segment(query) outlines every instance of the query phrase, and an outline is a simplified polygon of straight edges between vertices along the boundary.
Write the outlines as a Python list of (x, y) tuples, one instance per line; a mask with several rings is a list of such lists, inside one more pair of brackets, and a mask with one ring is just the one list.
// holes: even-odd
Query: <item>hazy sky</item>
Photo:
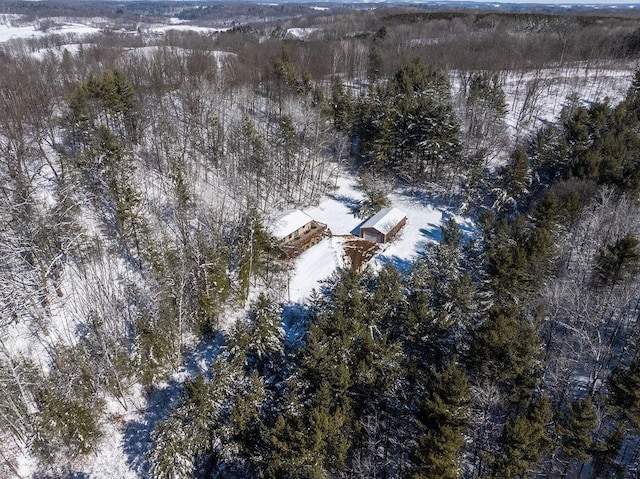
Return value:
[[(594, 5), (599, 6), (614, 5), (629, 5), (640, 9), (640, 0), (636, 1), (624, 0), (567, 0), (563, 1), (551, 0), (498, 0), (494, 1), (490, 0), (435, 0), (435, 3), (445, 3), (468, 2), (492, 4), (533, 4), (554, 5), (558, 6), (567, 5)], [(413, 0), (408, 0), (408, 3), (414, 3)], [(419, 2), (422, 3), (430, 3), (428, 2)], [(370, 0), (374, 2), (378, 0)], [(391, 0), (386, 0), (390, 2)]]

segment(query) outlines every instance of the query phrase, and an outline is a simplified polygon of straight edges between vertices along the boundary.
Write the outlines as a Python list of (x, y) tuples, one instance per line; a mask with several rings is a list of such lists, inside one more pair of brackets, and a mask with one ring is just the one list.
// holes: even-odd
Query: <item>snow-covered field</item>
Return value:
[[(23, 22), (20, 15), (0, 15), (0, 43), (6, 42), (10, 40), (40, 38), (54, 34), (62, 35), (69, 34), (74, 34), (80, 37), (101, 32), (102, 25), (107, 26), (108, 22), (104, 19), (87, 19), (82, 23), (75, 19), (61, 20), (60, 24), (56, 24), (46, 29), (42, 29), (39, 22)], [(165, 34), (170, 31), (191, 31), (204, 34), (213, 34), (228, 30), (230, 28), (221, 28), (203, 27), (185, 24), (176, 18), (170, 18), (167, 24), (162, 24), (146, 26), (141, 26), (141, 32), (152, 34)]]
[(23, 39), (44, 37), (51, 34), (75, 34), (81, 36), (100, 32), (99, 28), (94, 27), (83, 24), (72, 24), (64, 25), (44, 31), (38, 29), (36, 25), (19, 26), (8, 23), (0, 23), (0, 43), (15, 39)]

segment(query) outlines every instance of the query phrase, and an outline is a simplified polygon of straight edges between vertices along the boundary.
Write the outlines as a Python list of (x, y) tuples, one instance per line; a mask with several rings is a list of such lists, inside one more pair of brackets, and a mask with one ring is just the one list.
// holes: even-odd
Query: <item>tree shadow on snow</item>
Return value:
[(357, 226), (352, 230), (349, 232), (353, 235), (359, 237), (360, 235), (360, 230), (362, 226), (369, 219), (365, 219)]
[(306, 305), (298, 303), (287, 303), (282, 305), (282, 325), (285, 337), (285, 343), (288, 348), (296, 349), (301, 346), (304, 336), (307, 331), (311, 312), (310, 308)]
[(416, 187), (399, 187), (394, 190), (397, 194), (424, 207), (430, 206), (436, 209), (445, 210), (454, 209), (460, 205), (460, 199), (457, 195), (453, 195), (447, 192), (447, 194), (435, 194)]
[(406, 273), (410, 271), (414, 261), (409, 259), (399, 257), (395, 255), (389, 256), (382, 255), (378, 257), (378, 261), (383, 265), (389, 264), (396, 268), (400, 273)]
[(421, 234), (429, 240), (436, 243), (440, 243), (442, 239), (442, 234), (440, 226), (436, 225), (430, 224), (428, 229), (426, 228), (422, 228), (419, 230)]
[(327, 196), (332, 199), (336, 201), (345, 205), (350, 211), (354, 217), (358, 217), (358, 214), (362, 205), (360, 200), (355, 199), (355, 198), (340, 194), (328, 194)]
[(442, 226), (446, 226), (447, 222), (451, 219), (455, 220), (459, 230), (465, 238), (471, 238), (477, 234), (477, 230), (472, 227), (468, 222), (460, 222), (460, 218), (456, 219), (454, 215), (444, 210), (441, 214), (441, 220), (439, 224), (430, 223), (424, 228), (419, 230), (422, 235), (428, 239), (436, 243), (440, 243), (442, 240)]
[(213, 338), (200, 344), (191, 351), (187, 352), (180, 370), (176, 373), (161, 387), (154, 387), (147, 397), (147, 404), (145, 410), (141, 412), (140, 418), (126, 421), (123, 442), (123, 448), (127, 458), (127, 462), (131, 469), (138, 473), (139, 477), (150, 477), (150, 464), (147, 458), (152, 446), (152, 433), (157, 423), (167, 418), (173, 409), (177, 407), (182, 399), (184, 382), (188, 378), (193, 377), (200, 373), (207, 375), (209, 371), (209, 366), (215, 357), (221, 353), (223, 345), (222, 333), (219, 333)]

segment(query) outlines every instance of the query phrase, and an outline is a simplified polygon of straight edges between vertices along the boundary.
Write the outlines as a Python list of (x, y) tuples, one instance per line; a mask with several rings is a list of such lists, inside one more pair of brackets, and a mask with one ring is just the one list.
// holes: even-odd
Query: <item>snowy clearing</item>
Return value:
[[(358, 190), (355, 180), (341, 176), (336, 183), (337, 189), (321, 201), (319, 205), (305, 210), (307, 214), (315, 220), (327, 224), (334, 237), (325, 239), (299, 256), (295, 261), (295, 268), (292, 272), (286, 297), (291, 303), (302, 303), (315, 291), (319, 290), (323, 281), (329, 277), (337, 268), (345, 266), (342, 247), (344, 240), (340, 235), (359, 235), (359, 228), (366, 220), (355, 215), (354, 210), (363, 198), (362, 193)], [(440, 226), (452, 216), (465, 234), (474, 234), (474, 225), (470, 219), (453, 215), (444, 208), (428, 203), (422, 195), (412, 195), (410, 191), (398, 191), (389, 194), (390, 204), (405, 213), (408, 219), (406, 224), (393, 241), (382, 245), (380, 250), (369, 264), (374, 270), (378, 270), (384, 265), (390, 263), (401, 269), (407, 269), (410, 265), (424, 250), (429, 243), (436, 243), (440, 241)]]

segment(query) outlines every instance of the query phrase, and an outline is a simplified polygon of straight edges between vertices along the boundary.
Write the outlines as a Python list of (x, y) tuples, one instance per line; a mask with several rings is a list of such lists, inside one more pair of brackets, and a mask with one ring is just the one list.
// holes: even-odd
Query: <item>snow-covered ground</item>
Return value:
[(545, 123), (557, 121), (564, 107), (568, 105), (570, 96), (574, 96), (579, 105), (608, 100), (613, 104), (619, 103), (625, 96), (634, 74), (635, 64), (617, 64), (613, 65), (599, 64), (573, 64), (563, 67), (541, 69), (518, 73), (514, 71), (504, 77), (503, 87), (507, 101), (508, 112), (505, 120), (513, 136), (537, 129)]
[[(164, 48), (168, 48), (173, 53), (178, 55), (187, 56), (193, 53), (192, 50), (176, 47), (143, 46), (127, 50), (125, 54), (133, 56), (138, 55), (145, 58), (151, 59), (158, 52)], [(236, 53), (214, 50), (210, 50), (205, 53), (210, 57), (215, 59), (219, 67), (227, 61), (236, 57)]]
[(39, 30), (36, 25), (21, 26), (5, 23), (0, 23), (0, 43), (15, 39), (22, 39), (43, 37), (52, 34), (75, 34), (81, 36), (100, 32), (99, 28), (94, 27), (82, 24), (73, 24), (65, 25), (50, 29), (46, 31)]
[(58, 58), (62, 58), (65, 51), (72, 55), (76, 55), (80, 50), (82, 48), (87, 48), (94, 45), (93, 44), (85, 43), (72, 43), (70, 44), (65, 44), (58, 47), (54, 47), (44, 48), (37, 50), (31, 53), (32, 57), (38, 60), (42, 60), (50, 55), (53, 55)]
[(145, 31), (152, 33), (156, 33), (163, 34), (169, 31), (190, 31), (203, 34), (212, 34), (221, 32), (226, 31), (230, 29), (230, 27), (220, 28), (205, 27), (193, 26), (195, 25), (175, 24), (173, 23), (169, 25), (160, 25), (147, 28)]
[[(44, 30), (39, 28), (40, 26), (38, 22), (22, 22), (20, 15), (0, 15), (0, 43), (6, 42), (10, 40), (19, 39), (41, 38), (53, 34), (63, 35), (66, 34), (74, 34), (80, 37), (101, 32), (101, 26), (108, 26), (108, 21), (104, 19), (87, 19), (84, 21), (75, 19), (67, 21), (58, 25), (54, 25), (49, 28)], [(191, 31), (204, 34), (213, 34), (228, 30), (230, 28), (221, 28), (203, 27), (185, 24), (181, 21), (171, 17), (169, 24), (163, 25), (159, 25), (141, 26), (141, 31), (156, 34), (164, 34), (171, 30), (184, 31)]]
[(304, 39), (308, 37), (315, 32), (319, 30), (318, 28), (290, 28), (286, 30), (287, 36), (292, 37), (298, 39)]
[[(339, 235), (359, 234), (359, 226), (367, 219), (356, 216), (354, 211), (363, 197), (354, 179), (341, 176), (336, 183), (337, 189), (330, 194), (315, 207), (303, 210), (315, 220), (326, 224), (334, 236), (325, 239), (305, 252), (295, 259), (295, 268), (290, 276), (287, 298), (291, 303), (302, 303), (312, 294), (313, 290), (319, 290), (323, 280), (327, 279), (336, 269), (345, 265), (342, 246), (345, 239)], [(463, 232), (472, 233), (474, 229), (471, 219), (453, 215), (444, 208), (428, 203), (423, 196), (413, 195), (406, 191), (394, 191), (388, 195), (392, 205), (403, 211), (408, 219), (406, 225), (390, 243), (381, 245), (381, 249), (369, 263), (374, 270), (380, 269), (384, 264), (391, 263), (400, 268), (406, 268), (417, 257), (421, 254), (429, 243), (438, 242), (440, 237), (440, 226), (451, 217), (455, 219)]]

